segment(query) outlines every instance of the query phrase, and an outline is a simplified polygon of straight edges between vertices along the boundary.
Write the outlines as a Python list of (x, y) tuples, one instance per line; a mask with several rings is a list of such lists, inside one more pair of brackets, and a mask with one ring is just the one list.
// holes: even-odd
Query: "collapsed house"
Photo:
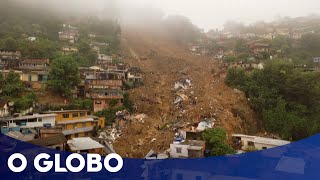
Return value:
[(190, 128), (179, 128), (174, 139), (173, 143), (170, 144), (170, 157), (175, 158), (199, 158), (204, 157), (205, 145), (205, 141), (202, 141), (202, 132), (206, 129), (213, 128), (214, 124), (215, 123), (211, 120), (203, 120), (198, 123), (194, 123)]

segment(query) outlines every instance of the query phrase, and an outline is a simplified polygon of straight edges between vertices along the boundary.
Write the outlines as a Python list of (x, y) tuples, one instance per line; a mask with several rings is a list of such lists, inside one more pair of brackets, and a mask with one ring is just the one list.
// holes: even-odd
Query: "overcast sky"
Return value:
[[(245, 23), (252, 23), (260, 20), (267, 21), (273, 20), (277, 17), (283, 17), (288, 16), (293, 17), (304, 16), (312, 14), (320, 14), (320, 0), (114, 0), (114, 1), (123, 5), (119, 6), (123, 13), (136, 9), (132, 12), (137, 13), (137, 8), (140, 15), (148, 16), (149, 12), (145, 14), (139, 11), (141, 6), (145, 8), (151, 6), (162, 9), (166, 14), (175, 15), (183, 15), (187, 17), (196, 25), (206, 30), (218, 28), (222, 28), (224, 23), (229, 20), (239, 21)], [(25, 2), (34, 2), (38, 4), (40, 2), (46, 4), (50, 8), (54, 8), (55, 5), (59, 9), (64, 8), (70, 10), (70, 8), (83, 12), (90, 11), (96, 12), (111, 4), (111, 0), (19, 0)], [(133, 16), (130, 12), (128, 16)]]
[(229, 20), (234, 20), (246, 23), (252, 23), (259, 20), (270, 21), (280, 16), (282, 17), (287, 16), (295, 17), (300, 16), (304, 16), (320, 12), (320, 0), (126, 0), (126, 2), (142, 4), (152, 4), (157, 7), (162, 8), (166, 14), (178, 14), (187, 16), (193, 23), (206, 30), (216, 28), (221, 28), (224, 23)]

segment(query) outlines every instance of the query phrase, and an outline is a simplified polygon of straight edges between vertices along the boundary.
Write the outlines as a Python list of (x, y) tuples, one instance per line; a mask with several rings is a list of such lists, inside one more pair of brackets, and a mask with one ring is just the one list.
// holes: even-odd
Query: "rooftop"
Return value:
[(254, 143), (258, 143), (271, 145), (280, 146), (285, 145), (290, 143), (292, 142), (284, 140), (268, 138), (263, 137), (253, 136), (241, 134), (232, 134), (233, 137), (239, 137), (252, 138)]
[(57, 124), (62, 125), (62, 124), (77, 123), (85, 122), (89, 122), (96, 121), (92, 118), (82, 118), (84, 119), (70, 120), (57, 121)]
[(38, 64), (49, 63), (49, 59), (24, 59), (20, 62), (23, 63), (29, 63)]
[(40, 146), (48, 146), (60, 144), (65, 143), (67, 140), (63, 134), (62, 133), (57, 135), (46, 137), (47, 138), (43, 138), (35, 139), (27, 142), (29, 143)]
[(5, 135), (15, 139), (26, 142), (27, 141), (33, 140), (35, 136), (35, 134), (27, 134), (25, 135), (20, 132), (16, 131), (11, 131), (9, 132)]
[(88, 110), (59, 110), (55, 111), (48, 111), (43, 113), (62, 113), (67, 112), (65, 113), (72, 112), (88, 112)]
[(95, 141), (89, 137), (82, 137), (80, 138), (74, 138), (71, 140), (67, 141), (67, 143), (72, 151), (76, 151), (87, 150), (103, 148), (105, 147), (99, 143), (96, 141)]
[(54, 117), (57, 115), (52, 113), (50, 114), (36, 114), (27, 116), (23, 116), (14, 118), (4, 119), (4, 121), (12, 121), (23, 120), (30, 119), (39, 118), (50, 117)]

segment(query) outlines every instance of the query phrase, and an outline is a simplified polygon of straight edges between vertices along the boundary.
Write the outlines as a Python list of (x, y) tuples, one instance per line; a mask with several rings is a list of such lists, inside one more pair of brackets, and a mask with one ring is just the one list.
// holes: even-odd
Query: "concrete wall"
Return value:
[[(53, 116), (54, 117), (49, 117), (37, 118), (37, 121), (35, 122), (27, 122), (26, 125), (27, 126), (20, 126), (23, 128), (30, 128), (39, 127), (43, 127), (43, 124), (48, 124), (50, 123), (52, 127), (55, 126), (55, 117)], [(18, 125), (15, 123), (20, 121), (10, 121), (9, 123), (9, 127), (14, 127)], [(42, 119), (42, 121), (39, 120)], [(27, 121), (28, 121), (29, 120), (24, 120)], [(22, 119), (21, 121), (23, 121)]]
[(255, 148), (259, 150), (273, 148), (277, 146), (268, 144), (257, 143), (256, 141), (255, 146)]
[[(174, 144), (170, 144), (170, 157), (175, 158), (187, 158), (188, 156), (188, 146), (190, 145)], [(181, 148), (181, 153), (177, 153), (177, 148)]]

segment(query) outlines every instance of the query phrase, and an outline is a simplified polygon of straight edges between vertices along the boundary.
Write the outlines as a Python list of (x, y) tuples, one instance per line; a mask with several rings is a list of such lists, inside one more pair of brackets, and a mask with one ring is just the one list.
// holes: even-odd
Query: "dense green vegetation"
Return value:
[(65, 97), (70, 97), (71, 93), (71, 90), (75, 88), (80, 82), (79, 72), (78, 68), (78, 64), (75, 59), (70, 56), (61, 56), (55, 59), (54, 59), (50, 66), (48, 85), (48, 89), (49, 88), (56, 92)]
[[(97, 57), (95, 53), (90, 50), (90, 42), (93, 41), (107, 43), (110, 45), (101, 49), (101, 53), (114, 54), (118, 53), (120, 41), (119, 38), (121, 31), (119, 23), (112, 20), (102, 20), (95, 17), (91, 17), (87, 18), (76, 14), (59, 14), (40, 8), (36, 8), (24, 7), (23, 3), (19, 3), (8, 0), (4, 0), (0, 2), (0, 49), (11, 50), (21, 50), (23, 57), (32, 58), (47, 58), (52, 59), (61, 54), (61, 48), (65, 46), (70, 46), (67, 43), (59, 41), (57, 33), (63, 29), (63, 23), (68, 22), (72, 22), (72, 25), (79, 28), (80, 34), (80, 41), (73, 46), (78, 47), (79, 53), (74, 54), (74, 58), (79, 59), (81, 66), (87, 66), (94, 65)], [(89, 33), (96, 34), (95, 38), (91, 39), (87, 38)], [(38, 39), (32, 42), (27, 39), (29, 37), (35, 37)]]
[(320, 108), (320, 72), (303, 72), (302, 70), (294, 68), (294, 64), (287, 61), (275, 60), (267, 63), (263, 70), (253, 70), (250, 74), (241, 69), (229, 69), (226, 80), (226, 84), (232, 87), (237, 88), (245, 92), (246, 96), (250, 99), (251, 106), (257, 113), (261, 114), (265, 128), (270, 132), (278, 134), (284, 139), (293, 140), (298, 140), (320, 132), (320, 127), (319, 122), (320, 116), (319, 112)]
[(36, 97), (33, 93), (33, 92), (27, 89), (20, 79), (20, 76), (12, 71), (11, 71), (4, 77), (1, 73), (0, 76), (0, 94), (2, 99), (9, 101), (15, 102), (14, 107), (14, 112), (20, 112), (27, 109), (32, 106), (35, 101), (36, 101)]
[(227, 141), (226, 130), (222, 128), (215, 128), (211, 129), (206, 129), (202, 134), (203, 139), (206, 141), (206, 149), (210, 149), (211, 151), (211, 156), (218, 156), (230, 154), (234, 154), (235, 152), (235, 150), (229, 145)]

